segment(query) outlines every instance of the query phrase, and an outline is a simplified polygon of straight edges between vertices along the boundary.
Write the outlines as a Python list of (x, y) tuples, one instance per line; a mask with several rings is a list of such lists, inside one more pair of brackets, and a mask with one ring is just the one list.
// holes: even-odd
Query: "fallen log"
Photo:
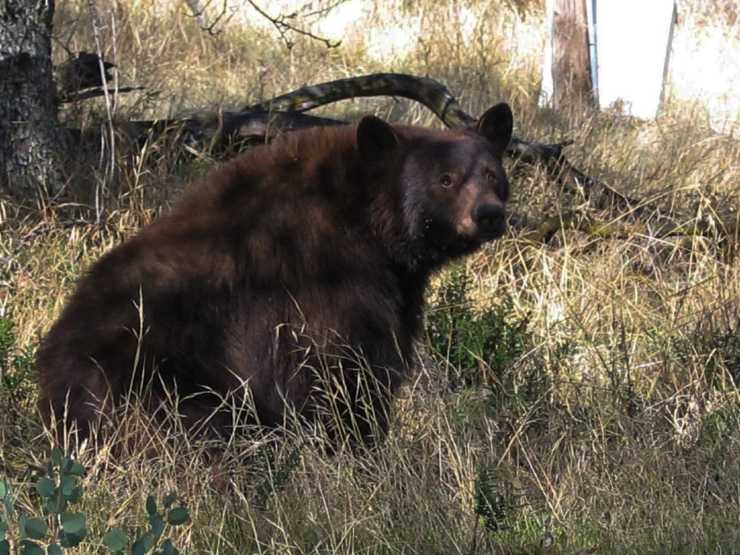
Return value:
[[(464, 110), (446, 86), (433, 79), (393, 73), (379, 73), (310, 85), (260, 103), (246, 106), (239, 112), (223, 112), (214, 117), (151, 121), (130, 123), (142, 134), (151, 129), (183, 126), (189, 144), (211, 148), (237, 144), (269, 141), (278, 133), (319, 125), (337, 125), (349, 123), (341, 120), (309, 116), (304, 112), (339, 101), (353, 98), (387, 96), (407, 98), (420, 103), (432, 111), (449, 128), (462, 128), (474, 124), (476, 119)], [(638, 202), (599, 182), (576, 168), (564, 157), (563, 150), (572, 140), (556, 144), (537, 143), (514, 136), (506, 153), (526, 164), (544, 164), (548, 174), (562, 185), (581, 188), (589, 198), (597, 193), (619, 203), (624, 208), (636, 206)]]
[[(304, 112), (339, 101), (352, 98), (386, 96), (407, 98), (420, 103), (432, 111), (449, 128), (462, 128), (471, 125), (477, 120), (464, 110), (446, 86), (433, 79), (393, 73), (378, 73), (306, 86), (263, 102), (246, 106), (238, 112), (221, 112), (215, 115), (163, 120), (126, 122), (118, 128), (132, 140), (142, 142), (173, 131), (188, 151), (211, 153), (223, 158), (251, 145), (272, 140), (277, 134), (314, 126), (343, 125), (349, 123), (340, 119), (312, 116)], [(513, 137), (506, 154), (524, 165), (542, 165), (550, 179), (566, 190), (580, 193), (592, 209), (605, 210), (623, 220), (635, 220), (648, 209), (650, 204), (621, 193), (607, 184), (588, 175), (569, 162), (563, 151), (572, 141), (551, 144), (528, 141), (519, 137)], [(529, 222), (513, 217), (516, 229), (526, 231), (530, 239), (545, 242), (557, 232), (573, 225), (574, 217), (569, 213), (566, 217), (546, 215), (538, 222)], [(660, 233), (674, 234), (685, 225), (674, 218), (661, 215)], [(585, 228), (597, 236), (613, 227), (610, 222), (593, 222)], [(730, 224), (727, 229), (737, 229)]]

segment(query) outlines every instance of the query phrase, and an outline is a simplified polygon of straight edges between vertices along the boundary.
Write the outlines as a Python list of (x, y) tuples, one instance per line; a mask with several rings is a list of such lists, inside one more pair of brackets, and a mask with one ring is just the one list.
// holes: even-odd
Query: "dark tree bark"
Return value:
[(58, 128), (56, 94), (52, 73), (51, 50), (51, 28), (55, 0), (0, 0), (0, 189), (19, 199), (29, 199), (38, 194), (55, 195), (61, 191), (61, 180), (59, 171), (60, 132)]
[(586, 5), (586, 0), (553, 0), (552, 44), (553, 104), (556, 109), (595, 107), (591, 74), (591, 64), (588, 40), (588, 27)]

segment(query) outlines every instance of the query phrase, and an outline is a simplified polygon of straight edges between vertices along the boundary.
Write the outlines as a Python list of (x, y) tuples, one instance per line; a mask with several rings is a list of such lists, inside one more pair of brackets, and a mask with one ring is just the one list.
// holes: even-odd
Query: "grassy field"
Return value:
[[(740, 200), (740, 142), (710, 130), (699, 106), (673, 102), (655, 122), (640, 122), (615, 114), (558, 113), (537, 107), (542, 15), (535, 2), (395, 2), (393, 10), (378, 10), (378, 26), (394, 18), (417, 30), (409, 50), (380, 61), (362, 35), (348, 36), (338, 49), (299, 36), (290, 51), (270, 30), (224, 23), (214, 37), (203, 32), (181, 6), (122, 0), (110, 11), (102, 11), (101, 43), (120, 68), (120, 84), (143, 84), (148, 90), (119, 100), (112, 113), (116, 119), (163, 117), (214, 108), (233, 109), (316, 82), (379, 71), (395, 71), (430, 76), (446, 84), (472, 115), (502, 98), (513, 104), (517, 136), (547, 142), (574, 139), (567, 156), (583, 171), (645, 202), (638, 216), (589, 205), (580, 195), (561, 190), (541, 169), (511, 165), (514, 214), (531, 219), (568, 215), (566, 224), (545, 241), (514, 232), (436, 277), (428, 295), (427, 334), (419, 346), (421, 366), (396, 405), (390, 436), (379, 452), (363, 458), (346, 453), (327, 458), (305, 432), (287, 432), (281, 441), (243, 436), (230, 441), (216, 463), (207, 449), (172, 430), (168, 442), (157, 436), (129, 442), (126, 451), (112, 459), (110, 442), (75, 455), (86, 468), (83, 499), (74, 507), (87, 515), (88, 537), (74, 553), (104, 553), (100, 538), (113, 526), (133, 534), (147, 525), (146, 496), (175, 492), (190, 511), (190, 523), (164, 531), (184, 553), (740, 553), (740, 259), (737, 255)], [(69, 196), (82, 206), (30, 210), (0, 198), (0, 472), (15, 493), (18, 515), (42, 516), (42, 503), (33, 486), (36, 468), (49, 458), (50, 440), (36, 413), (32, 354), (82, 272), (103, 253), (171, 206), (187, 183), (216, 164), (207, 154), (185, 163), (166, 143), (153, 143), (133, 152), (116, 142), (113, 165), (83, 158), (70, 161)], [(343, 101), (320, 112), (350, 119), (372, 112), (393, 121), (439, 126), (433, 115), (412, 102), (389, 99)], [(65, 59), (65, 50), (96, 50), (86, 2), (66, 2), (57, 6), (55, 57)], [(67, 124), (89, 128), (107, 123), (103, 102), (66, 107), (61, 116)], [(463, 34), (461, 4), (484, 15)], [(121, 435), (136, 431), (136, 418), (119, 426)], [(674, 230), (657, 224), (668, 218), (681, 225)]]

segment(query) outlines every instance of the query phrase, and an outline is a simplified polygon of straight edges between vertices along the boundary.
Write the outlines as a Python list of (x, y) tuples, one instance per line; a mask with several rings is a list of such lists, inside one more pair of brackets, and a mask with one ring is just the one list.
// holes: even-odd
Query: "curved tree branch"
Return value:
[[(338, 101), (356, 97), (398, 96), (417, 101), (431, 110), (447, 127), (460, 128), (469, 126), (477, 120), (463, 110), (447, 87), (432, 79), (402, 74), (383, 73), (338, 80), (305, 87), (261, 103), (247, 106), (240, 112), (223, 112), (215, 115), (182, 119), (126, 122), (118, 128), (130, 139), (139, 143), (167, 133), (190, 151), (205, 150), (227, 156), (251, 144), (269, 141), (279, 133), (315, 126), (345, 125), (346, 121), (309, 115), (306, 111)], [(632, 198), (589, 176), (571, 164), (562, 152), (572, 141), (553, 144), (533, 142), (513, 137), (506, 153), (519, 162), (529, 165), (542, 165), (549, 177), (564, 188), (579, 191), (594, 207), (615, 209), (621, 222), (636, 221), (638, 216), (646, 213), (651, 202)], [(539, 222), (529, 222), (512, 216), (512, 227), (532, 241), (546, 241), (560, 230), (577, 227), (590, 234), (600, 237), (613, 234), (615, 227), (613, 223), (594, 222), (582, 210), (558, 216), (544, 216)], [(653, 237), (685, 234), (685, 225), (672, 218), (655, 215), (651, 224)], [(730, 222), (723, 230), (738, 229)]]
[[(278, 133), (314, 126), (342, 125), (348, 123), (341, 120), (311, 116), (304, 112), (342, 100), (361, 97), (392, 96), (407, 98), (420, 103), (429, 109), (449, 128), (463, 128), (471, 125), (477, 120), (464, 110), (446, 86), (433, 79), (393, 73), (380, 73), (332, 81), (304, 87), (261, 103), (248, 106), (238, 112), (225, 112), (210, 117), (138, 122), (128, 122), (128, 135), (139, 140), (177, 128), (182, 141), (191, 148), (231, 152), (240, 150), (244, 144), (269, 141)], [(646, 204), (628, 196), (589, 176), (571, 164), (562, 152), (572, 141), (556, 144), (536, 143), (513, 137), (506, 153), (520, 162), (530, 165), (542, 165), (551, 179), (566, 189), (579, 191), (594, 206), (603, 208), (608, 206), (633, 219), (646, 209)], [(540, 224), (525, 224), (528, 229), (548, 228), (541, 235), (546, 238), (552, 235), (550, 230), (555, 220), (545, 218)], [(667, 222), (668, 227), (676, 222)]]
[(352, 98), (386, 96), (395, 96), (407, 98), (419, 102), (434, 112), (446, 126), (454, 128), (465, 127), (477, 121), (462, 109), (453, 95), (443, 84), (433, 79), (393, 73), (379, 73), (369, 75), (342, 79), (304, 87), (261, 103), (245, 107), (241, 112), (303, 112), (335, 102)]
[[(247, 106), (242, 110), (242, 114), (273, 112), (302, 113), (335, 102), (352, 98), (386, 96), (396, 96), (410, 99), (420, 103), (432, 111), (449, 128), (460, 128), (472, 125), (477, 120), (464, 111), (447, 87), (433, 79), (394, 73), (380, 73), (343, 79), (307, 86), (258, 104)], [(574, 142), (568, 141), (557, 144), (533, 143), (514, 136), (506, 153), (528, 164), (545, 163), (549, 176), (562, 185), (579, 187), (588, 199), (596, 192), (610, 203), (623, 209), (634, 209), (639, 202), (592, 178), (576, 168), (565, 157), (562, 150)], [(564, 177), (571, 177), (571, 183), (565, 181)]]

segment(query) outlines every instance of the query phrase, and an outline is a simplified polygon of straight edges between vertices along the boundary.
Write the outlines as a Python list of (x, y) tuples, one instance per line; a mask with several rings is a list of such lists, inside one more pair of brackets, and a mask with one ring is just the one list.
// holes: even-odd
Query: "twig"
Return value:
[[(62, 103), (70, 103), (107, 95), (104, 89), (102, 86), (94, 89), (89, 89), (64, 96), (61, 100)], [(121, 87), (115, 88), (116, 94), (123, 94), (135, 91), (144, 90), (146, 87), (137, 86), (132, 87)]]
[(272, 16), (266, 12), (257, 4), (252, 0), (247, 0), (247, 3), (261, 16), (266, 19), (275, 27), (286, 46), (290, 50), (295, 44), (288, 38), (287, 33), (292, 32), (309, 38), (321, 42), (325, 44), (327, 48), (337, 48), (341, 43), (341, 41), (333, 41), (330, 39), (316, 35), (306, 30), (287, 22), (287, 19), (291, 19), (295, 14), (291, 16), (279, 15), (281, 16)]
[(211, 4), (210, 0), (205, 7), (200, 0), (185, 0), (191, 11), (193, 16), (197, 21), (200, 28), (212, 36), (218, 35), (221, 31), (216, 31), (215, 28), (225, 18), (224, 24), (227, 24), (234, 15), (227, 16), (228, 6), (227, 0), (222, 0), (220, 12), (209, 25), (205, 14), (207, 7)]

